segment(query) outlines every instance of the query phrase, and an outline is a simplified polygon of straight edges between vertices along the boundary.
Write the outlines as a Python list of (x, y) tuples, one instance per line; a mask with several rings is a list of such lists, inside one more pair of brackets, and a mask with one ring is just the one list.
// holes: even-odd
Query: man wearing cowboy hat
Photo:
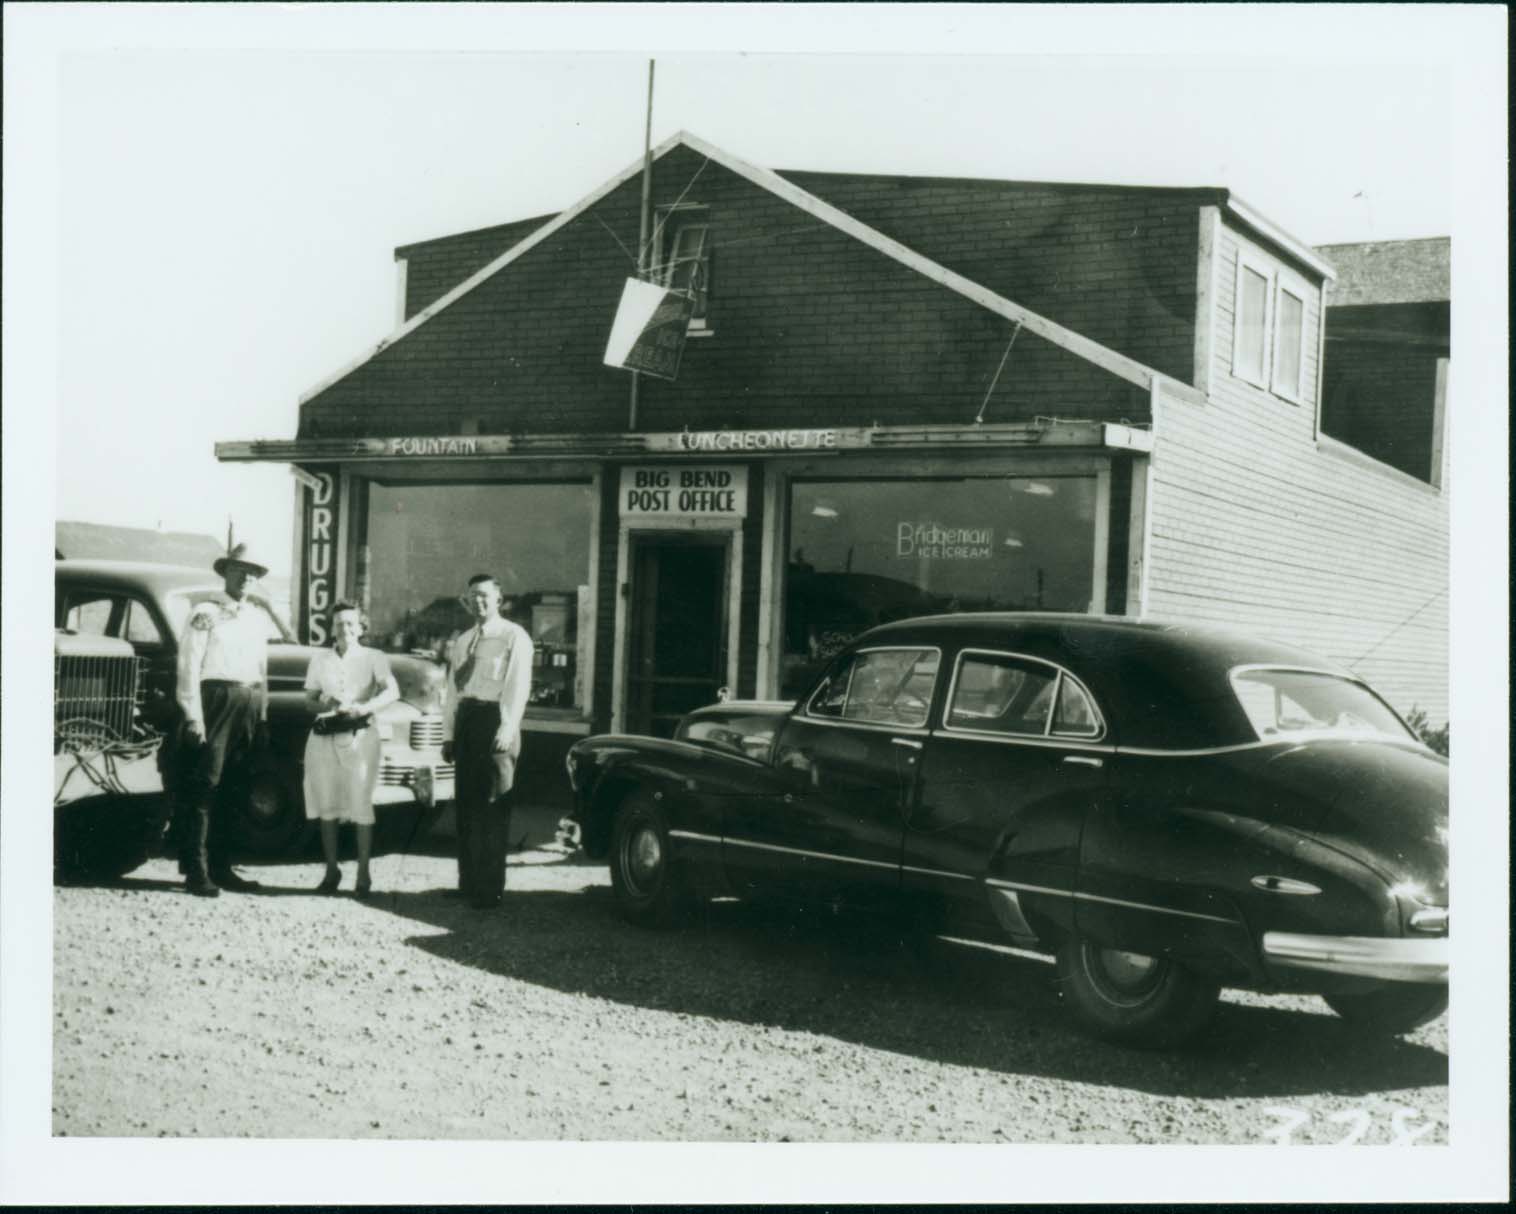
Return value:
[(250, 581), (266, 575), (268, 568), (247, 557), (245, 544), (236, 544), (212, 566), (224, 580), (226, 602), (201, 602), (192, 610), (179, 643), (176, 696), (184, 715), (178, 767), (178, 836), (187, 891), (201, 896), (216, 897), (222, 888), (244, 892), (258, 888), (257, 883), (242, 878), (232, 870), (219, 796), (224, 777), (242, 772), (261, 740), (267, 716), (267, 634), (262, 612), (246, 599)]

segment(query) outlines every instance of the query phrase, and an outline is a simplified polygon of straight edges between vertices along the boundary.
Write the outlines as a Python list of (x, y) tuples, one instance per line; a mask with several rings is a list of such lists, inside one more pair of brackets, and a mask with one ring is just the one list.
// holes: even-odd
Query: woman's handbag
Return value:
[(359, 732), (373, 723), (373, 716), (369, 714), (339, 713), (317, 717), (312, 724), (312, 731), (317, 737)]

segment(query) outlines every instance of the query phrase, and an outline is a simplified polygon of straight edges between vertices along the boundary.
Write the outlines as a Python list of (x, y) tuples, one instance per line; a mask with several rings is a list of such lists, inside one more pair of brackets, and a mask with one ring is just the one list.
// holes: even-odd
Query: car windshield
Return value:
[[(181, 635), (193, 607), (207, 601), (227, 601), (224, 589), (214, 586), (174, 590), (165, 595), (164, 604), (174, 635)], [(266, 641), (294, 643), (292, 632), (268, 602), (250, 592), (246, 601), (258, 609), (259, 618), (264, 622)]]
[(1233, 673), (1232, 683), (1241, 704), (1259, 738), (1265, 740), (1301, 733), (1332, 733), (1356, 737), (1384, 737), (1399, 741), (1416, 739), (1385, 704), (1365, 686), (1329, 673), (1282, 669), (1249, 669)]

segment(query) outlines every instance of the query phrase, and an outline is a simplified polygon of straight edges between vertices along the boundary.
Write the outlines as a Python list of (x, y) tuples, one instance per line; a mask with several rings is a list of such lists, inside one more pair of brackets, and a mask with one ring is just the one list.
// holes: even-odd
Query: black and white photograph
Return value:
[(3, 1203), (1479, 1201), (1506, 1192), (1509, 1135), (1507, 10), (1491, 5), (7, 5), (5, 9), (4, 756), (0, 830), (0, 1197)]

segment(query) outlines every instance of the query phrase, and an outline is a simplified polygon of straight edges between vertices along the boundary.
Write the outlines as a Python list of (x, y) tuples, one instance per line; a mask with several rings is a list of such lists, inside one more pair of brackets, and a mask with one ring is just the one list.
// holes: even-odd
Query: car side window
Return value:
[(139, 600), (128, 600), (125, 633), (125, 639), (132, 643), (147, 644), (161, 644), (163, 640), (161, 633), (151, 614), (144, 603)]
[(113, 596), (84, 592), (69, 596), (68, 608), (63, 626), (73, 632), (80, 634), (103, 636), (108, 634), (115, 600)]
[(940, 656), (935, 650), (903, 649), (870, 651), (857, 655), (842, 715), (843, 719), (916, 728), (925, 724)]
[(855, 654), (828, 676), (809, 703), (806, 711), (813, 715), (873, 724), (882, 724), (915, 728), (925, 725), (940, 658), (938, 650), (915, 649), (877, 650)]
[(1066, 676), (1060, 680), (1052, 733), (1063, 736), (1092, 737), (1100, 733), (1101, 726), (1100, 719), (1084, 689), (1072, 679)]
[(952, 727), (1000, 733), (1046, 735), (1057, 682), (1057, 669), (1008, 656), (967, 654), (961, 657), (946, 724)]

